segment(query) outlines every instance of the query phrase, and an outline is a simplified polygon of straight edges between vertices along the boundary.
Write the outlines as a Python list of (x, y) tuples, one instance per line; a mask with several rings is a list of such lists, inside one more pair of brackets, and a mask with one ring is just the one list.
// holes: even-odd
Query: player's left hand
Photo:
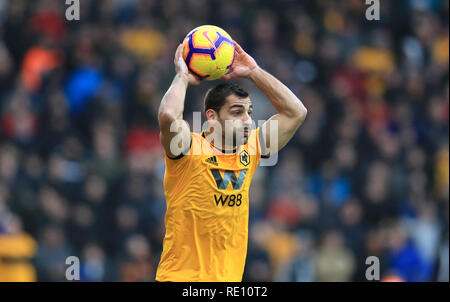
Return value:
[(174, 59), (175, 69), (177, 74), (179, 74), (184, 77), (190, 85), (199, 85), (202, 81), (196, 77), (190, 72), (189, 71), (187, 66), (182, 56), (183, 49), (183, 45), (184, 44), (180, 43), (176, 51)]
[(227, 80), (235, 78), (248, 78), (252, 71), (258, 68), (258, 65), (254, 59), (242, 49), (242, 48), (235, 40), (234, 42), (235, 50), (235, 58), (232, 66), (229, 73), (220, 78), (224, 80)]

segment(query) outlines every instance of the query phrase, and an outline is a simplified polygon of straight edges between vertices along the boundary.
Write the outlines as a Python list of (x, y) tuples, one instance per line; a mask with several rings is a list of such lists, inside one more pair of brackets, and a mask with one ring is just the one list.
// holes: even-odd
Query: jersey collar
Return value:
[[(223, 153), (224, 154), (234, 154), (236, 153), (238, 148), (236, 147), (235, 147), (232, 149), (225, 149), (219, 148), (215, 146), (210, 141), (210, 145), (216, 149), (217, 150)], [(202, 130), (201, 135), (205, 140), (206, 138), (206, 136), (204, 131), (203, 132)]]

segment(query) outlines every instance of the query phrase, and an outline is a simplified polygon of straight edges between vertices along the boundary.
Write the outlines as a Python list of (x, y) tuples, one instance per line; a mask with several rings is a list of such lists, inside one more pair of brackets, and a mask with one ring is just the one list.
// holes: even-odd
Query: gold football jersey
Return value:
[(204, 134), (191, 133), (191, 144), (189, 153), (178, 159), (170, 159), (165, 154), (165, 161), (166, 167), (164, 181), (164, 187), (167, 205), (165, 220), (166, 233), (163, 243), (163, 249), (156, 276), (156, 281), (169, 281), (180, 282), (193, 281), (208, 282), (212, 281), (227, 282), (242, 281), (247, 251), (249, 210), (249, 186), (260, 159), (259, 128), (251, 131), (247, 143), (236, 148), (235, 152), (231, 154), (226, 154), (216, 148), (205, 139)]

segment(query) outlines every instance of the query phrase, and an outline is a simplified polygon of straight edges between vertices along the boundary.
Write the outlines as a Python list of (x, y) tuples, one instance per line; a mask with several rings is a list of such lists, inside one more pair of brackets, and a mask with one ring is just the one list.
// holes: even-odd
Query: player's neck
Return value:
[(226, 144), (220, 135), (220, 137), (218, 137), (212, 132), (204, 131), (203, 130), (202, 135), (214, 148), (220, 151), (225, 154), (230, 154), (235, 153), (237, 149), (237, 145), (233, 144)]

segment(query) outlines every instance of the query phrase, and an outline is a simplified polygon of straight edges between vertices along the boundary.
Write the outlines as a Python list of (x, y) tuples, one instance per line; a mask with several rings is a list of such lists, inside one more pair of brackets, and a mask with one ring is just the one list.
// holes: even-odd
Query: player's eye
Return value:
[(235, 115), (236, 116), (241, 114), (241, 111), (235, 111), (231, 113), (233, 114), (231, 115)]

